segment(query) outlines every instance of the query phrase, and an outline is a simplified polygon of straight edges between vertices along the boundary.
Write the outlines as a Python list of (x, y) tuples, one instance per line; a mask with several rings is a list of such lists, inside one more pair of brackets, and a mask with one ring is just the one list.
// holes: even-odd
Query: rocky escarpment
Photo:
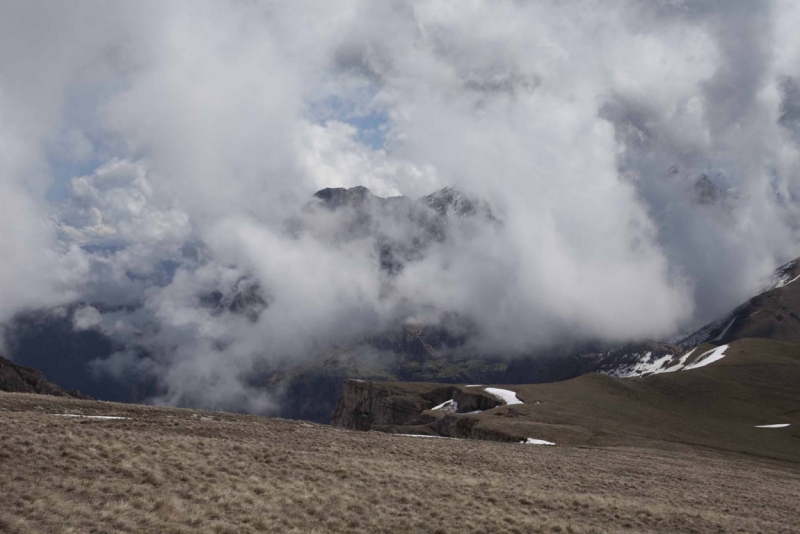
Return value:
[(66, 391), (45, 379), (41, 372), (33, 368), (20, 366), (4, 358), (0, 357), (0, 391), (24, 393), (33, 393), (57, 396), (89, 399), (77, 391)]
[(344, 382), (342, 393), (332, 416), (332, 424), (337, 427), (363, 431), (370, 430), (407, 433), (411, 432), (434, 435), (472, 437), (472, 426), (468, 414), (472, 412), (490, 410), (504, 404), (501, 400), (475, 387), (425, 383), (384, 382), (349, 379)]
[(341, 397), (331, 417), (333, 426), (355, 430), (370, 430), (376, 427), (414, 424), (423, 412), (452, 398), (455, 386), (437, 384), (376, 382), (353, 379), (349, 379), (344, 382)]
[[(480, 417), (469, 415), (447, 414), (427, 424), (425, 428), (417, 428), (410, 430), (404, 430), (404, 432), (429, 434), (426, 430), (430, 430), (434, 435), (459, 439), (474, 439), (490, 441), (514, 442), (525, 441), (526, 434), (518, 432), (512, 427), (502, 428), (492, 427), (482, 424)], [(510, 414), (502, 414), (506, 417), (515, 417), (515, 408), (509, 408)]]

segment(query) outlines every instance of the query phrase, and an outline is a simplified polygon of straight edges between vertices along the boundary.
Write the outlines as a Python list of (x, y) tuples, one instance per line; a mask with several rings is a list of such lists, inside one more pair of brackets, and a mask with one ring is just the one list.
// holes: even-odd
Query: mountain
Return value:
[(694, 201), (701, 205), (711, 205), (726, 200), (728, 193), (715, 184), (706, 174), (701, 174), (694, 183)]
[(495, 224), (500, 224), (487, 202), (470, 198), (453, 187), (446, 187), (415, 200), (404, 196), (383, 198), (375, 195), (364, 186), (350, 188), (327, 188), (314, 193), (312, 201), (305, 205), (300, 214), (289, 219), (286, 224), (287, 231), (295, 237), (307, 232), (320, 241), (345, 242), (370, 239), (374, 241), (381, 268), (391, 276), (400, 272), (408, 263), (421, 259), (431, 247), (444, 241), (455, 226), (464, 225), (468, 221)]
[[(401, 324), (339, 346), (325, 347), (306, 364), (260, 365), (248, 379), (252, 385), (283, 393), (281, 416), (328, 422), (345, 377), (381, 378), (388, 380), (435, 380), (455, 382), (474, 377), (484, 380), (501, 380), (504, 376), (510, 359), (465, 350), (473, 327), (457, 317), (438, 325)], [(364, 187), (328, 188), (317, 191), (296, 216), (286, 221), (286, 231), (295, 237), (307, 233), (322, 241), (343, 242), (362, 240), (375, 247), (375, 257), (386, 276), (387, 284), (411, 262), (418, 260), (463, 224), (499, 224), (486, 202), (473, 199), (449, 186), (417, 199), (402, 196), (386, 198), (378, 197)], [(74, 328), (74, 316), (79, 304), (63, 308), (30, 312), (17, 316), (6, 330), (10, 357), (17, 363), (38, 368), (65, 388), (80, 389), (98, 399), (136, 403), (159, 393), (155, 378), (130, 375), (114, 378), (93, 372), (92, 362), (106, 359), (125, 348), (98, 330)], [(269, 303), (258, 284), (250, 277), (244, 277), (227, 290), (219, 289), (198, 296), (199, 305), (214, 315), (237, 314), (256, 322)], [(103, 313), (116, 310), (97, 302), (88, 303)]]
[[(318, 348), (317, 353), (297, 364), (288, 359), (276, 365), (266, 358), (247, 377), (248, 385), (280, 394), (280, 416), (328, 423), (347, 378), (406, 382), (534, 384), (567, 380), (588, 373), (599, 372), (618, 377), (639, 376), (663, 372), (680, 364), (696, 346), (704, 342), (723, 342), (753, 336), (800, 344), (800, 286), (795, 282), (800, 274), (800, 262), (792, 262), (780, 268), (766, 290), (724, 317), (693, 333), (669, 342), (647, 340), (615, 345), (597, 342), (564, 340), (563, 344), (521, 354), (499, 354), (476, 349), (481, 326), (451, 313), (435, 324), (401, 321), (361, 337)], [(285, 230), (291, 237), (309, 234), (322, 241), (345, 243), (361, 240), (375, 250), (374, 258), (384, 275), (381, 282), (389, 292), (396, 277), (411, 263), (419, 260), (455, 232), (471, 232), (476, 227), (504, 224), (489, 204), (448, 186), (416, 199), (403, 196), (382, 198), (363, 187), (328, 188), (317, 191), (295, 216), (286, 221)], [(97, 329), (75, 329), (74, 315), (79, 304), (62, 308), (29, 312), (17, 316), (5, 329), (8, 355), (17, 364), (38, 368), (63, 389), (77, 389), (102, 400), (139, 402), (159, 394), (158, 377), (130, 374), (114, 377), (95, 373), (93, 362), (106, 359), (119, 352), (147, 357), (143, 350), (123, 346)], [(198, 305), (213, 316), (237, 314), (256, 324), (270, 301), (254, 278), (246, 275), (231, 285), (198, 295)], [(709, 178), (697, 178), (697, 192), (707, 199), (718, 197)], [(117, 310), (97, 301), (92, 304), (101, 314)]]
[(455, 188), (448, 186), (423, 197), (419, 201), (432, 208), (442, 217), (452, 216), (461, 217), (476, 215), (480, 210), (487, 214), (491, 214), (491, 210), (486, 202), (480, 202), (469, 198)]

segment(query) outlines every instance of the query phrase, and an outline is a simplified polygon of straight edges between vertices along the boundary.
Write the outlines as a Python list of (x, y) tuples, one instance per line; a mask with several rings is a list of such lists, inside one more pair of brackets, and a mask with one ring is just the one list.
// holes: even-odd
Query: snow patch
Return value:
[[(615, 369), (601, 371), (609, 375), (621, 378), (636, 377), (697, 369), (719, 360), (725, 356), (724, 352), (730, 345), (723, 345), (702, 353), (694, 363), (686, 365), (688, 359), (696, 350), (697, 346), (685, 353), (675, 365), (665, 368), (666, 364), (674, 359), (674, 355), (666, 355), (650, 362), (652, 353), (648, 352), (641, 356), (633, 354), (641, 359), (633, 364), (625, 365)], [(717, 338), (722, 338), (733, 323), (734, 318)]]
[(664, 365), (673, 359), (673, 355), (667, 354), (651, 362), (652, 352), (648, 351), (644, 355), (641, 360), (632, 366), (620, 371), (626, 376), (624, 377), (639, 376), (656, 373), (663, 369)]
[(539, 445), (544, 445), (553, 446), (556, 444), (555, 443), (539, 439), (529, 438), (528, 437), (526, 441), (522, 441), (520, 442), (524, 444)]
[(392, 435), (408, 437), (425, 438), (446, 439), (456, 439), (458, 438), (454, 438), (442, 436), (422, 435), (416, 434), (405, 434), (399, 433), (401, 434), (394, 434)]
[(768, 425), (758, 425), (754, 428), (783, 428), (788, 427), (791, 425), (789, 424), (770, 424)]
[(655, 374), (661, 373), (674, 372), (681, 370), (684, 366), (689, 356), (694, 353), (697, 347), (694, 347), (682, 356), (677, 364), (669, 368), (662, 370), (658, 371), (657, 370)]
[(684, 370), (690, 370), (703, 367), (720, 360), (726, 355), (724, 353), (730, 345), (722, 345), (702, 354), (694, 364), (686, 366)]
[(117, 420), (124, 420), (129, 419), (128, 417), (114, 416), (103, 416), (93, 415), (71, 414), (50, 414), (54, 416), (66, 417), (85, 418), (94, 419)]
[(440, 404), (432, 408), (431, 410), (439, 410), (448, 409), (452, 408), (452, 411), (457, 411), (458, 405), (455, 400), (451, 399)]
[(484, 391), (504, 401), (506, 405), (523, 404), (517, 397), (515, 392), (508, 390), (497, 388), (484, 388)]
[(784, 287), (792, 283), (800, 278), (800, 275), (798, 275), (798, 276), (788, 281), (782, 281), (780, 284), (775, 287), (776, 289), (779, 288)]
[(604, 372), (609, 375), (620, 378), (637, 377), (641, 377), (646, 375), (677, 371), (682, 367), (682, 363), (668, 368), (663, 367), (675, 358), (674, 354), (666, 354), (653, 360), (652, 351), (648, 351), (643, 354), (639, 353), (633, 353), (632, 357), (639, 359), (635, 363), (622, 366)]

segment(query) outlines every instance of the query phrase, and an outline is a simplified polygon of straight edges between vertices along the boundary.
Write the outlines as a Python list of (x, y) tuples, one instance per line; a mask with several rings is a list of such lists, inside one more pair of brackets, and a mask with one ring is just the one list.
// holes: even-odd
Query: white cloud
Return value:
[(99, 310), (91, 306), (85, 306), (78, 309), (74, 312), (72, 317), (74, 328), (79, 331), (93, 328), (100, 325), (102, 322), (102, 317)]

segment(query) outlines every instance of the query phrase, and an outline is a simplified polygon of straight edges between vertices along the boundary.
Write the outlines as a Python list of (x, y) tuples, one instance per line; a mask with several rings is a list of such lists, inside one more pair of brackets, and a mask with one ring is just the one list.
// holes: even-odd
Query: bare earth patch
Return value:
[[(141, 532), (178, 533), (202, 532), (217, 533), (280, 532), (298, 533), (457, 532), (800, 532), (800, 471), (797, 464), (756, 459), (743, 455), (678, 446), (671, 449), (536, 447), (520, 444), (444, 439), (419, 439), (383, 434), (345, 431), (308, 423), (238, 415), (126, 405), (21, 394), (0, 394), (0, 531), (16, 533)], [(123, 419), (53, 417), (57, 413), (127, 417)]]

